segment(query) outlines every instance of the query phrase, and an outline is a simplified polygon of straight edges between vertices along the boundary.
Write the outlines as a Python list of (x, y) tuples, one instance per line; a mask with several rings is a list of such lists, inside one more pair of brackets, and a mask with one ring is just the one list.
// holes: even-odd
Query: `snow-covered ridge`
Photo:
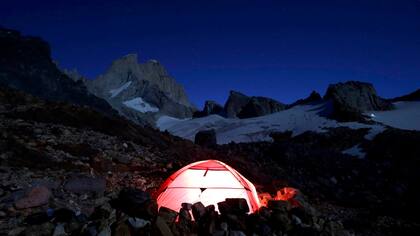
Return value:
[(123, 102), (124, 105), (130, 108), (143, 113), (150, 112), (158, 112), (159, 110), (158, 108), (153, 106), (146, 102), (140, 97), (137, 97), (130, 100), (126, 101)]
[(386, 111), (382, 111), (368, 112), (373, 114), (372, 119), (373, 120), (384, 124), (390, 126), (397, 128), (409, 130), (420, 130), (420, 101), (415, 101), (411, 102), (398, 102), (394, 103), (395, 110)]
[(290, 109), (264, 116), (246, 119), (229, 119), (216, 115), (193, 119), (181, 120), (165, 116), (161, 117), (157, 122), (157, 127), (161, 130), (167, 130), (173, 134), (187, 139), (194, 140), (195, 135), (198, 131), (208, 129), (216, 129), (217, 139), (219, 144), (225, 144), (232, 141), (237, 142), (244, 142), (267, 141), (271, 141), (270, 133), (278, 131), (292, 131), (294, 136), (307, 131), (321, 132), (325, 132), (327, 128), (342, 127), (347, 127), (355, 129), (362, 128), (371, 128), (370, 132), (366, 135), (365, 139), (371, 139), (377, 134), (383, 131), (385, 127), (381, 125), (370, 125), (354, 122), (340, 123), (334, 120), (328, 119), (318, 114), (324, 109), (324, 104), (316, 105), (304, 105), (292, 107)]
[[(307, 131), (321, 132), (325, 132), (327, 128), (342, 127), (348, 127), (353, 129), (366, 128), (370, 128), (369, 132), (364, 138), (370, 140), (386, 129), (386, 125), (403, 129), (416, 130), (420, 130), (420, 102), (399, 102), (395, 104), (396, 110), (368, 112), (367, 115), (374, 114), (371, 119), (383, 124), (375, 124), (371, 125), (354, 122), (347, 122), (341, 123), (318, 115), (324, 108), (325, 104), (296, 106), (286, 110), (260, 117), (245, 119), (229, 119), (216, 115), (193, 119), (182, 120), (166, 116), (162, 116), (157, 122), (157, 127), (162, 131), (167, 130), (174, 135), (193, 140), (197, 132), (201, 130), (212, 129), (216, 130), (217, 139), (219, 144), (225, 144), (232, 141), (239, 142), (270, 141), (270, 133), (277, 131), (284, 131), (288, 130), (292, 131), (294, 136)], [(357, 146), (350, 150), (348, 150), (349, 154), (360, 155), (357, 151)]]
[(109, 92), (111, 93), (111, 98), (114, 98), (115, 97), (130, 86), (132, 82), (133, 81), (130, 81), (115, 89), (111, 89)]

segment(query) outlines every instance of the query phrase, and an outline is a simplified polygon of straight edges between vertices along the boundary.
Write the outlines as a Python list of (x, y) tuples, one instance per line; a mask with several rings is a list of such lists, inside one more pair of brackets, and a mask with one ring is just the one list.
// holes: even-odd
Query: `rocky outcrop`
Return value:
[(297, 100), (297, 101), (291, 104), (287, 105), (287, 108), (289, 108), (293, 107), (297, 105), (305, 105), (312, 104), (320, 102), (324, 101), (323, 100), (321, 96), (318, 92), (314, 91), (312, 91), (310, 95), (306, 98)]
[(236, 118), (238, 113), (240, 112), (245, 105), (249, 102), (250, 99), (251, 98), (239, 92), (231, 90), (228, 99), (225, 104), (224, 107), (224, 111), (227, 118)]
[(245, 118), (249, 118), (267, 115), (270, 114), (284, 110), (287, 106), (274, 100), (269, 98), (263, 97), (251, 97), (247, 104), (243, 107), (237, 115), (237, 117), (242, 119)]
[(130, 54), (113, 62), (109, 69), (105, 73), (94, 80), (86, 81), (90, 91), (100, 97), (106, 100), (117, 110), (123, 115), (138, 123), (144, 123), (153, 124), (156, 119), (162, 115), (166, 115), (179, 118), (191, 117), (194, 110), (187, 97), (184, 88), (180, 85), (172, 78), (161, 64), (155, 60), (151, 60), (145, 63), (138, 63), (137, 54)]
[(332, 112), (329, 117), (341, 121), (357, 121), (364, 120), (363, 113), (367, 111), (389, 110), (393, 108), (392, 104), (384, 99), (380, 98), (377, 94), (372, 84), (355, 81), (350, 81), (343, 83), (333, 84), (329, 86), (323, 100), (329, 100), (332, 104)]
[(209, 101), (205, 101), (205, 104), (203, 110), (201, 111), (194, 112), (193, 117), (196, 118), (203, 117), (214, 114), (220, 115), (224, 115), (223, 108), (221, 105), (214, 101), (208, 100)]
[(69, 102), (78, 105), (86, 105), (107, 114), (117, 114), (107, 102), (89, 93), (82, 82), (75, 82), (59, 70), (52, 60), (49, 44), (38, 37), (23, 36), (17, 31), (0, 28), (0, 84), (27, 92), (31, 94), (48, 100)]
[(79, 73), (77, 69), (70, 69), (72, 70), (66, 69), (64, 69), (61, 71), (74, 81), (76, 82), (80, 81), (84, 83), (85, 84), (87, 79), (82, 75)]
[(261, 116), (284, 110), (286, 107), (285, 105), (274, 100), (270, 98), (262, 97), (249, 97), (239, 92), (234, 91), (230, 91), (229, 97), (224, 107), (224, 115), (228, 118), (247, 118)]
[(417, 90), (409, 94), (398, 97), (396, 97), (392, 99), (390, 99), (391, 102), (406, 101), (420, 101), (420, 89), (417, 89)]

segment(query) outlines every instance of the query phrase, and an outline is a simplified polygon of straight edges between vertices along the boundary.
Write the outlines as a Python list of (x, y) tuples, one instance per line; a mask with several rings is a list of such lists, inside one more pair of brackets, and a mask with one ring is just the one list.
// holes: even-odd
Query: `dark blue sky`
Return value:
[(136, 52), (142, 60), (158, 59), (177, 80), (184, 85), (191, 100), (201, 107), (204, 100), (211, 99), (224, 103), (230, 89), (235, 89), (250, 95), (268, 96), (287, 103), (308, 95), (312, 89), (324, 94), (327, 84), (349, 80), (361, 80), (373, 83), (381, 96), (390, 97), (410, 92), (420, 87), (420, 0), (339, 0), (323, 1), (319, 0), (237, 1), (218, 0), (208, 1), (104, 1), (26, 1), (14, 0), (2, 2), (0, 10), (0, 25), (20, 30), (25, 34), (41, 36), (51, 44), (54, 58), (65, 68), (76, 68), (91, 79), (105, 71), (113, 60), (126, 54)]

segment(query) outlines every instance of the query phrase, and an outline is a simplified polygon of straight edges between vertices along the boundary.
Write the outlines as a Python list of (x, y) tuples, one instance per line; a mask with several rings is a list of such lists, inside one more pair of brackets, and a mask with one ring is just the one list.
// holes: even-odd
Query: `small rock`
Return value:
[(192, 209), (192, 204), (190, 203), (182, 203), (181, 205), (182, 209), (187, 210), (188, 211)]
[(38, 212), (40, 213), (35, 213), (30, 215), (26, 217), (25, 222), (30, 225), (38, 225), (42, 224), (46, 222), (50, 219), (47, 213), (45, 212)]
[(98, 236), (111, 236), (111, 230), (109, 226), (104, 227), (99, 233)]
[(158, 216), (156, 220), (156, 226), (161, 234), (163, 236), (173, 236), (173, 234), (171, 230), (167, 224), (166, 223), (164, 219)]
[(58, 224), (55, 228), (53, 234), (53, 236), (63, 236), (67, 235), (65, 231), (64, 224)]
[(193, 216), (196, 221), (200, 221), (200, 220), (204, 215), (206, 212), (205, 206), (200, 202), (199, 202), (192, 204), (192, 212)]
[(3, 218), (7, 216), (7, 215), (4, 211), (0, 211), (0, 218)]
[(171, 224), (174, 223), (178, 214), (177, 212), (168, 208), (164, 207), (160, 207), (158, 216), (164, 219), (167, 224)]
[(138, 218), (134, 217), (130, 217), (129, 219), (128, 217), (128, 220), (130, 224), (133, 228), (138, 229), (145, 227), (146, 225), (151, 224), (151, 222), (147, 220), (145, 220)]
[(52, 234), (54, 230), (54, 226), (52, 223), (48, 222), (45, 223), (40, 225), (32, 225), (26, 228), (24, 234), (26, 236), (39, 236), (50, 235)]
[(120, 222), (115, 229), (115, 236), (131, 236), (130, 229), (128, 225), (123, 222)]
[(75, 177), (77, 178), (72, 178), (68, 180), (64, 187), (67, 191), (80, 194), (86, 193), (90, 193), (103, 194), (106, 188), (106, 180), (103, 178), (80, 177)]
[(62, 223), (69, 222), (73, 219), (75, 215), (73, 211), (69, 209), (63, 208), (62, 208), (55, 211), (54, 212), (54, 221), (57, 222)]

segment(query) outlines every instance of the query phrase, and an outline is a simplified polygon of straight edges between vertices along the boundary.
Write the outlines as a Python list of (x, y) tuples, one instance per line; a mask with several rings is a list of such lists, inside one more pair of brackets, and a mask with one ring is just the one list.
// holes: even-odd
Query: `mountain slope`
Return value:
[(86, 105), (110, 115), (116, 113), (107, 102), (89, 93), (82, 82), (76, 82), (60, 71), (51, 59), (50, 45), (41, 39), (36, 37), (23, 36), (17, 31), (5, 29), (0, 29), (0, 84), (13, 88), (25, 91), (36, 96), (49, 100), (68, 102), (79, 105)]

